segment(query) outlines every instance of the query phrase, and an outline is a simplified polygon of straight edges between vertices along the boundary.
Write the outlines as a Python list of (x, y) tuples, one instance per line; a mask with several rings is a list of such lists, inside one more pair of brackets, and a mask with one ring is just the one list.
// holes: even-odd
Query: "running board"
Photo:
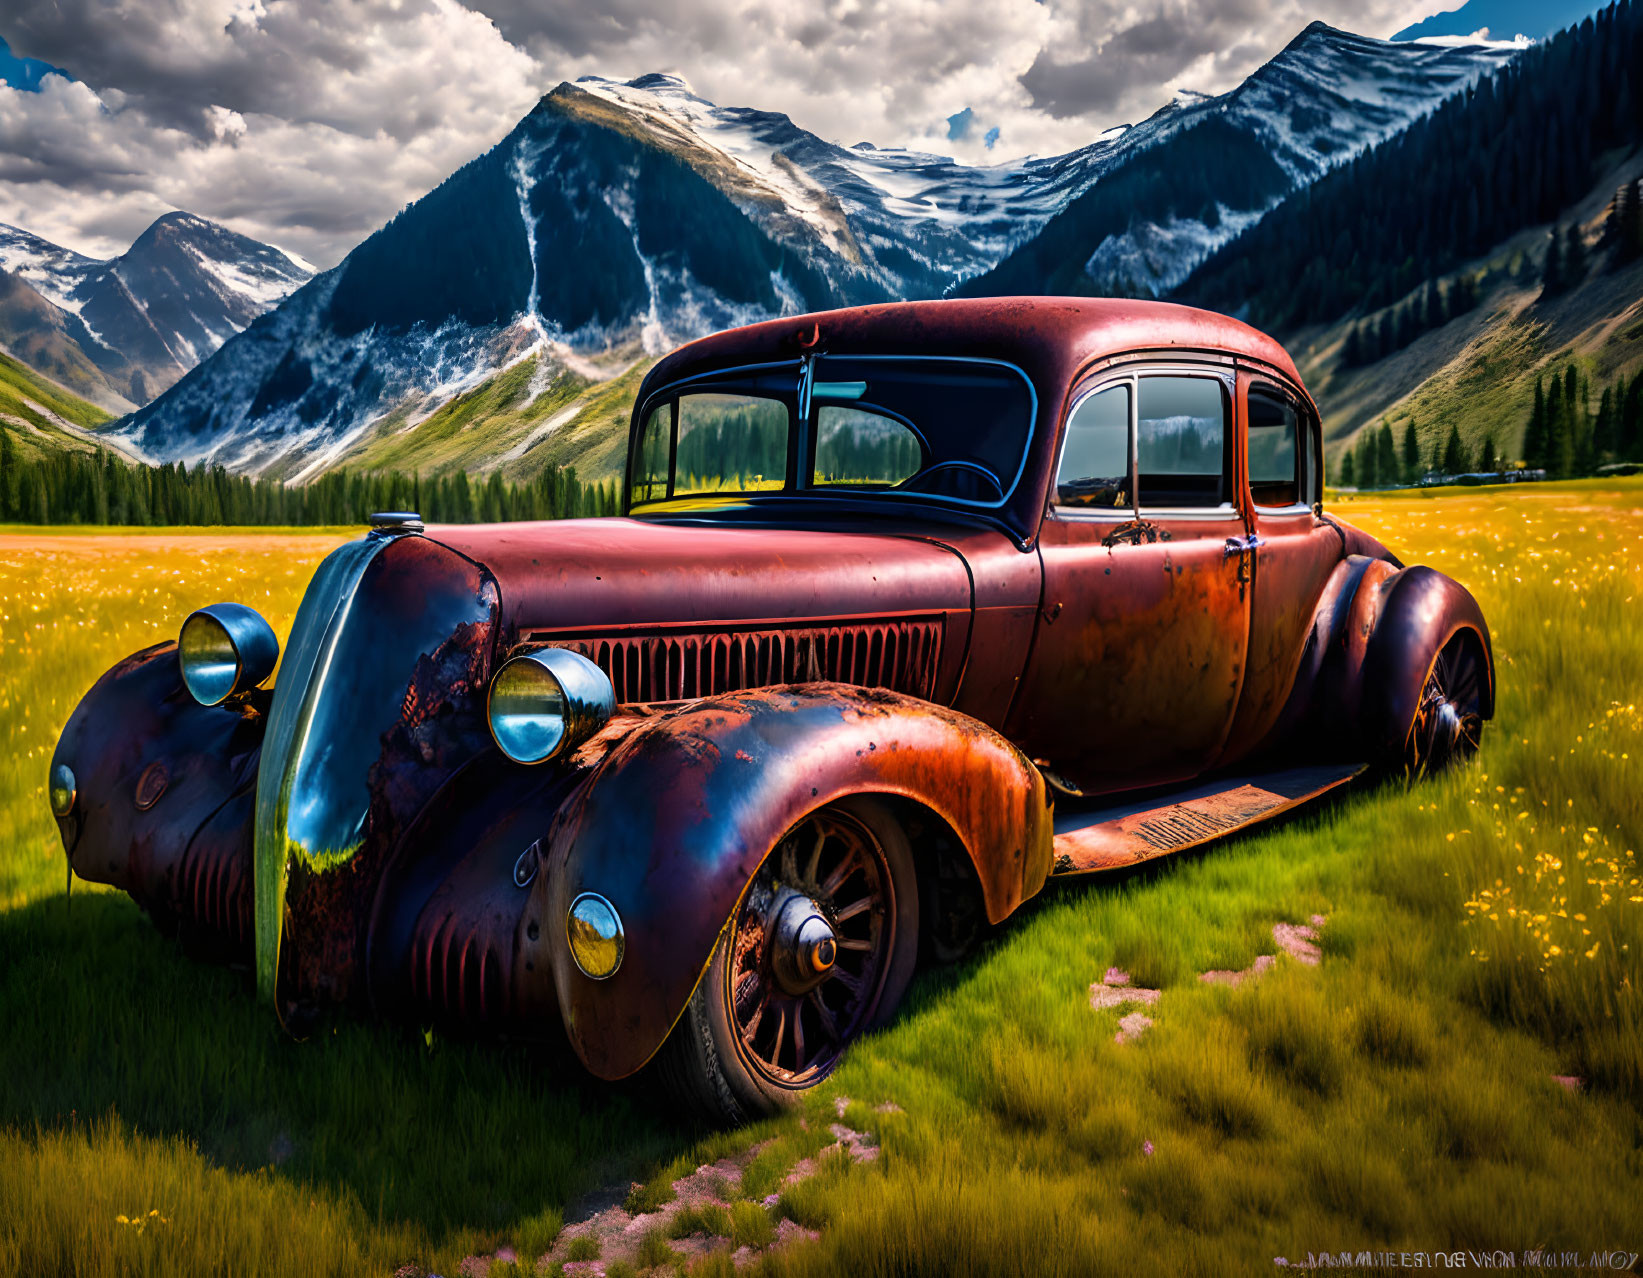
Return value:
[(1295, 767), (1266, 773), (1227, 777), (1171, 793), (1099, 808), (1058, 809), (1055, 818), (1053, 876), (1065, 876), (1111, 870), (1204, 844), (1278, 815), (1327, 793), (1366, 771), (1366, 764)]

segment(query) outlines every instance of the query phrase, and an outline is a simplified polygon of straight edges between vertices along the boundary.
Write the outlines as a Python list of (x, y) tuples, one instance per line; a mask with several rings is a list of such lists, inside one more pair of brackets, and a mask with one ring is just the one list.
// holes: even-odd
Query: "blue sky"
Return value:
[(44, 76), (49, 73), (66, 74), (45, 61), (31, 58), (21, 58), (13, 54), (6, 41), (0, 37), (0, 81), (19, 89), (37, 91)]

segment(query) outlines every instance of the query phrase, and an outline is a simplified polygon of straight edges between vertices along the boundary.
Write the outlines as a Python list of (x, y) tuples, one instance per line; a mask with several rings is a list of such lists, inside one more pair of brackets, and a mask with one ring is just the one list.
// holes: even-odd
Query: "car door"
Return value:
[(1010, 720), (1011, 735), (1069, 785), (1091, 794), (1173, 782), (1194, 776), (1218, 755), (1232, 721), (1242, 685), (1249, 624), (1248, 558), (1233, 395), (1236, 386), (1229, 363), (1142, 363), (1096, 375), (1076, 391), (1064, 426), (1056, 486), (1039, 540), (1044, 589), (1031, 657)]
[(1339, 532), (1314, 512), (1322, 494), (1321, 439), (1317, 417), (1306, 397), (1284, 379), (1263, 369), (1244, 368), (1238, 372), (1237, 387), (1246, 442), (1247, 500), (1256, 539), (1250, 552), (1252, 588), (1248, 665), (1242, 697), (1222, 761), (1231, 763), (1259, 744), (1276, 723), (1294, 680), (1318, 601), (1344, 550)]

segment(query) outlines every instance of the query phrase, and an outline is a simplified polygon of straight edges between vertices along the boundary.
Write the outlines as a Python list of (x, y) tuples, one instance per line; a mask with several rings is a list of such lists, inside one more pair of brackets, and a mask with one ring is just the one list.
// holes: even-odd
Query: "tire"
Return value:
[(1482, 703), (1486, 674), (1482, 652), (1477, 640), (1464, 632), (1453, 637), (1438, 654), (1427, 676), (1405, 744), (1403, 764), (1406, 775), (1415, 778), (1429, 775), (1471, 758), (1480, 748), (1483, 730)]
[(657, 1059), (658, 1074), (677, 1099), (710, 1121), (738, 1124), (779, 1111), (828, 1078), (852, 1041), (891, 1019), (913, 975), (919, 951), (919, 886), (909, 841), (890, 808), (876, 799), (852, 796), (805, 815), (770, 851), (724, 931), (703, 976)]

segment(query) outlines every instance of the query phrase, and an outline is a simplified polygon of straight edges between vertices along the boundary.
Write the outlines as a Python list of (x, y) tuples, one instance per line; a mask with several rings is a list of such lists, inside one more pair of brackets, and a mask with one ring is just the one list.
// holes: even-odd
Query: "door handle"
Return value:
[(1235, 554), (1253, 553), (1261, 546), (1265, 545), (1267, 541), (1256, 534), (1251, 534), (1246, 537), (1230, 537), (1225, 540), (1223, 558), (1229, 558)]

